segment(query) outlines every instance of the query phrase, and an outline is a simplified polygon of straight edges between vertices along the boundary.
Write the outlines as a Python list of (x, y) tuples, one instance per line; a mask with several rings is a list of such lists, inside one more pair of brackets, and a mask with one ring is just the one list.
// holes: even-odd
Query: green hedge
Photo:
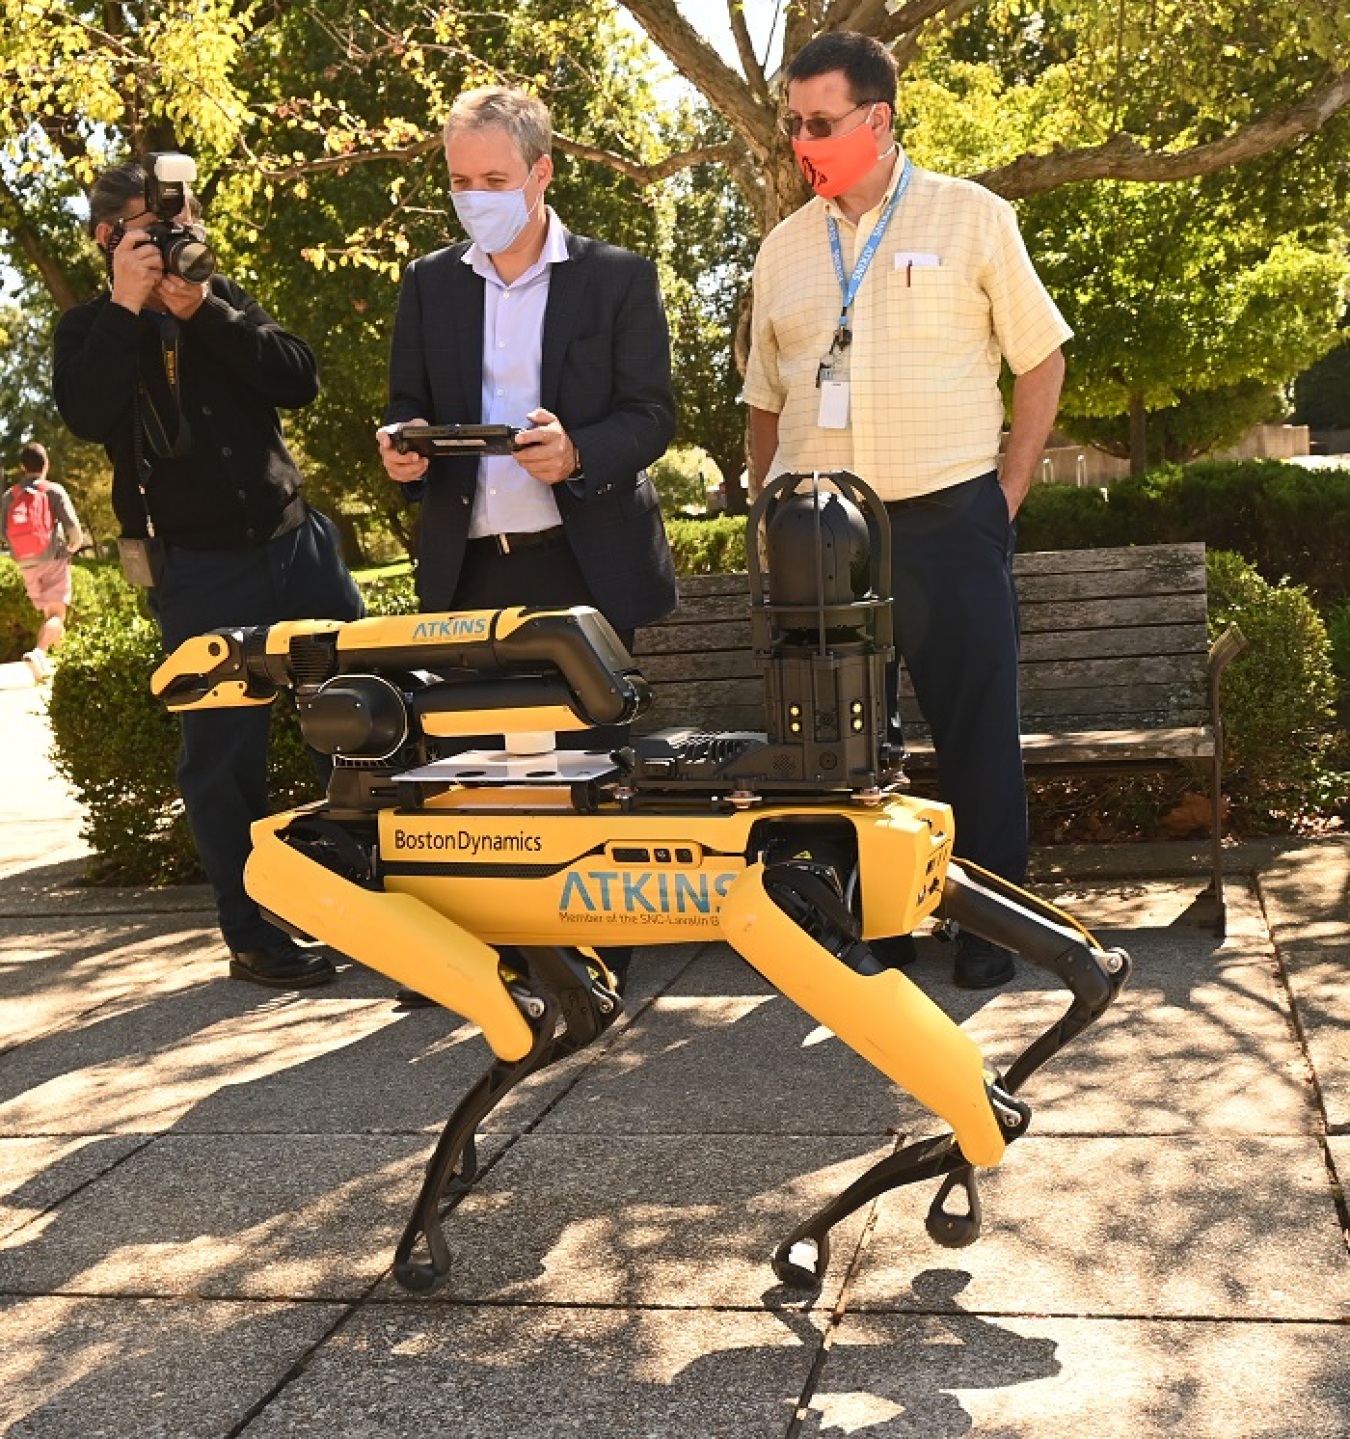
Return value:
[(713, 518), (666, 518), (666, 525), (677, 573), (683, 575), (739, 572), (745, 569), (745, 518), (721, 516)]
[(1272, 584), (1286, 577), (1309, 590), (1323, 607), (1350, 598), (1350, 468), (1310, 468), (1273, 460), (1239, 460), (1163, 466), (1143, 476), (1115, 481), (1108, 488), (1034, 485), (1018, 518), (1019, 548), (1025, 552), (1124, 545), (1200, 541), (1210, 548), (1240, 553)]
[(1302, 586), (1269, 583), (1240, 556), (1223, 550), (1207, 553), (1210, 636), (1215, 639), (1234, 623), (1248, 640), (1248, 647), (1230, 666), (1223, 679), (1222, 712), (1224, 720), (1226, 786), (1251, 823), (1261, 826), (1295, 822), (1342, 799), (1346, 776), (1336, 769), (1338, 739), (1334, 723), (1336, 682), (1327, 627)]
[[(72, 567), (72, 602), (67, 614), (68, 628), (73, 630), (99, 616), (113, 613), (131, 615), (138, 613), (139, 593), (128, 586), (118, 565), (77, 559)], [(27, 594), (19, 567), (7, 556), (0, 559), (0, 662), (17, 661), (33, 644), (40, 620)]]

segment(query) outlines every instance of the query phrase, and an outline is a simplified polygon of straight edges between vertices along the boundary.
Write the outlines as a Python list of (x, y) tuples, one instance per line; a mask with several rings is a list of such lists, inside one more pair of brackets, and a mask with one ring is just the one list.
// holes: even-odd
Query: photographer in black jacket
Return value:
[[(147, 205), (146, 172), (140, 164), (122, 164), (102, 174), (90, 193), (90, 231), (108, 261), (109, 291), (61, 316), (54, 342), (54, 392), (62, 416), (76, 436), (103, 443), (114, 468), (113, 502), (124, 536), (150, 537), (163, 562), (149, 597), (167, 650), (208, 629), (308, 618), (356, 619), (364, 611), (359, 592), (341, 560), (335, 526), (300, 496), (301, 477), (283, 441), (277, 408), (308, 405), (319, 392), (316, 359), (306, 343), (283, 330), (243, 288), (217, 273), (199, 284), (167, 269), (162, 248), (147, 231), (162, 221)], [(326, 954), (302, 948), (265, 919), (242, 886), (252, 821), (267, 814), (267, 761), (271, 706), (182, 714), (178, 782), (201, 861), (214, 890), (233, 977), (286, 989), (324, 983), (336, 974)], [(192, 201), (187, 194), (177, 222), (188, 223)]]

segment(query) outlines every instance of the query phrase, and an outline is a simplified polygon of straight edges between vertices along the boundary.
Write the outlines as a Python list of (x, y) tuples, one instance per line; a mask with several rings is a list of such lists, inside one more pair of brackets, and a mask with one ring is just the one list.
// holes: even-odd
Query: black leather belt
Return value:
[(550, 547), (563, 541), (565, 537), (565, 526), (558, 525), (541, 531), (497, 534), (468, 539), (467, 546), (470, 552), (506, 555), (521, 550)]

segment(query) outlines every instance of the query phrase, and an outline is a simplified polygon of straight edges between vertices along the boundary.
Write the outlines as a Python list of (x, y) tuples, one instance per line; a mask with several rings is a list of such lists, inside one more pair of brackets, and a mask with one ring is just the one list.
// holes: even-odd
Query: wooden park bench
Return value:
[[(1185, 766), (1205, 773), (1212, 815), (1222, 816), (1222, 732), (1219, 702), (1221, 672), (1246, 644), (1234, 627), (1212, 645), (1208, 642), (1205, 549), (1197, 543), (1019, 554), (1015, 567), (1023, 636), (1019, 673), (1024, 755), (1030, 775), (1106, 773)], [(671, 618), (636, 632), (635, 656), (656, 692), (656, 705), (639, 726), (640, 733), (688, 724), (715, 731), (764, 729), (763, 677), (750, 643), (748, 586), (743, 573), (682, 578), (680, 606)], [(1211, 880), (1190, 918), (1223, 933), (1222, 820), (1211, 824)], [(912, 696), (902, 696), (909, 771), (917, 777), (933, 769), (932, 747)]]

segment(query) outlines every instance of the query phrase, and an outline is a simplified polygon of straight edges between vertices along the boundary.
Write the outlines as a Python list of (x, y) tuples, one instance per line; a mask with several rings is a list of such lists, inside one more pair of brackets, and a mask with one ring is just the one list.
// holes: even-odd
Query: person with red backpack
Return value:
[(82, 530), (65, 487), (46, 478), (49, 465), (46, 447), (35, 441), (24, 445), (20, 456), (21, 480), (0, 496), (0, 527), (6, 548), (20, 568), (30, 600), (43, 618), (33, 648), (22, 656), (38, 684), (51, 674), (48, 653), (64, 636), (66, 613), (72, 596), (71, 555), (81, 547)]

